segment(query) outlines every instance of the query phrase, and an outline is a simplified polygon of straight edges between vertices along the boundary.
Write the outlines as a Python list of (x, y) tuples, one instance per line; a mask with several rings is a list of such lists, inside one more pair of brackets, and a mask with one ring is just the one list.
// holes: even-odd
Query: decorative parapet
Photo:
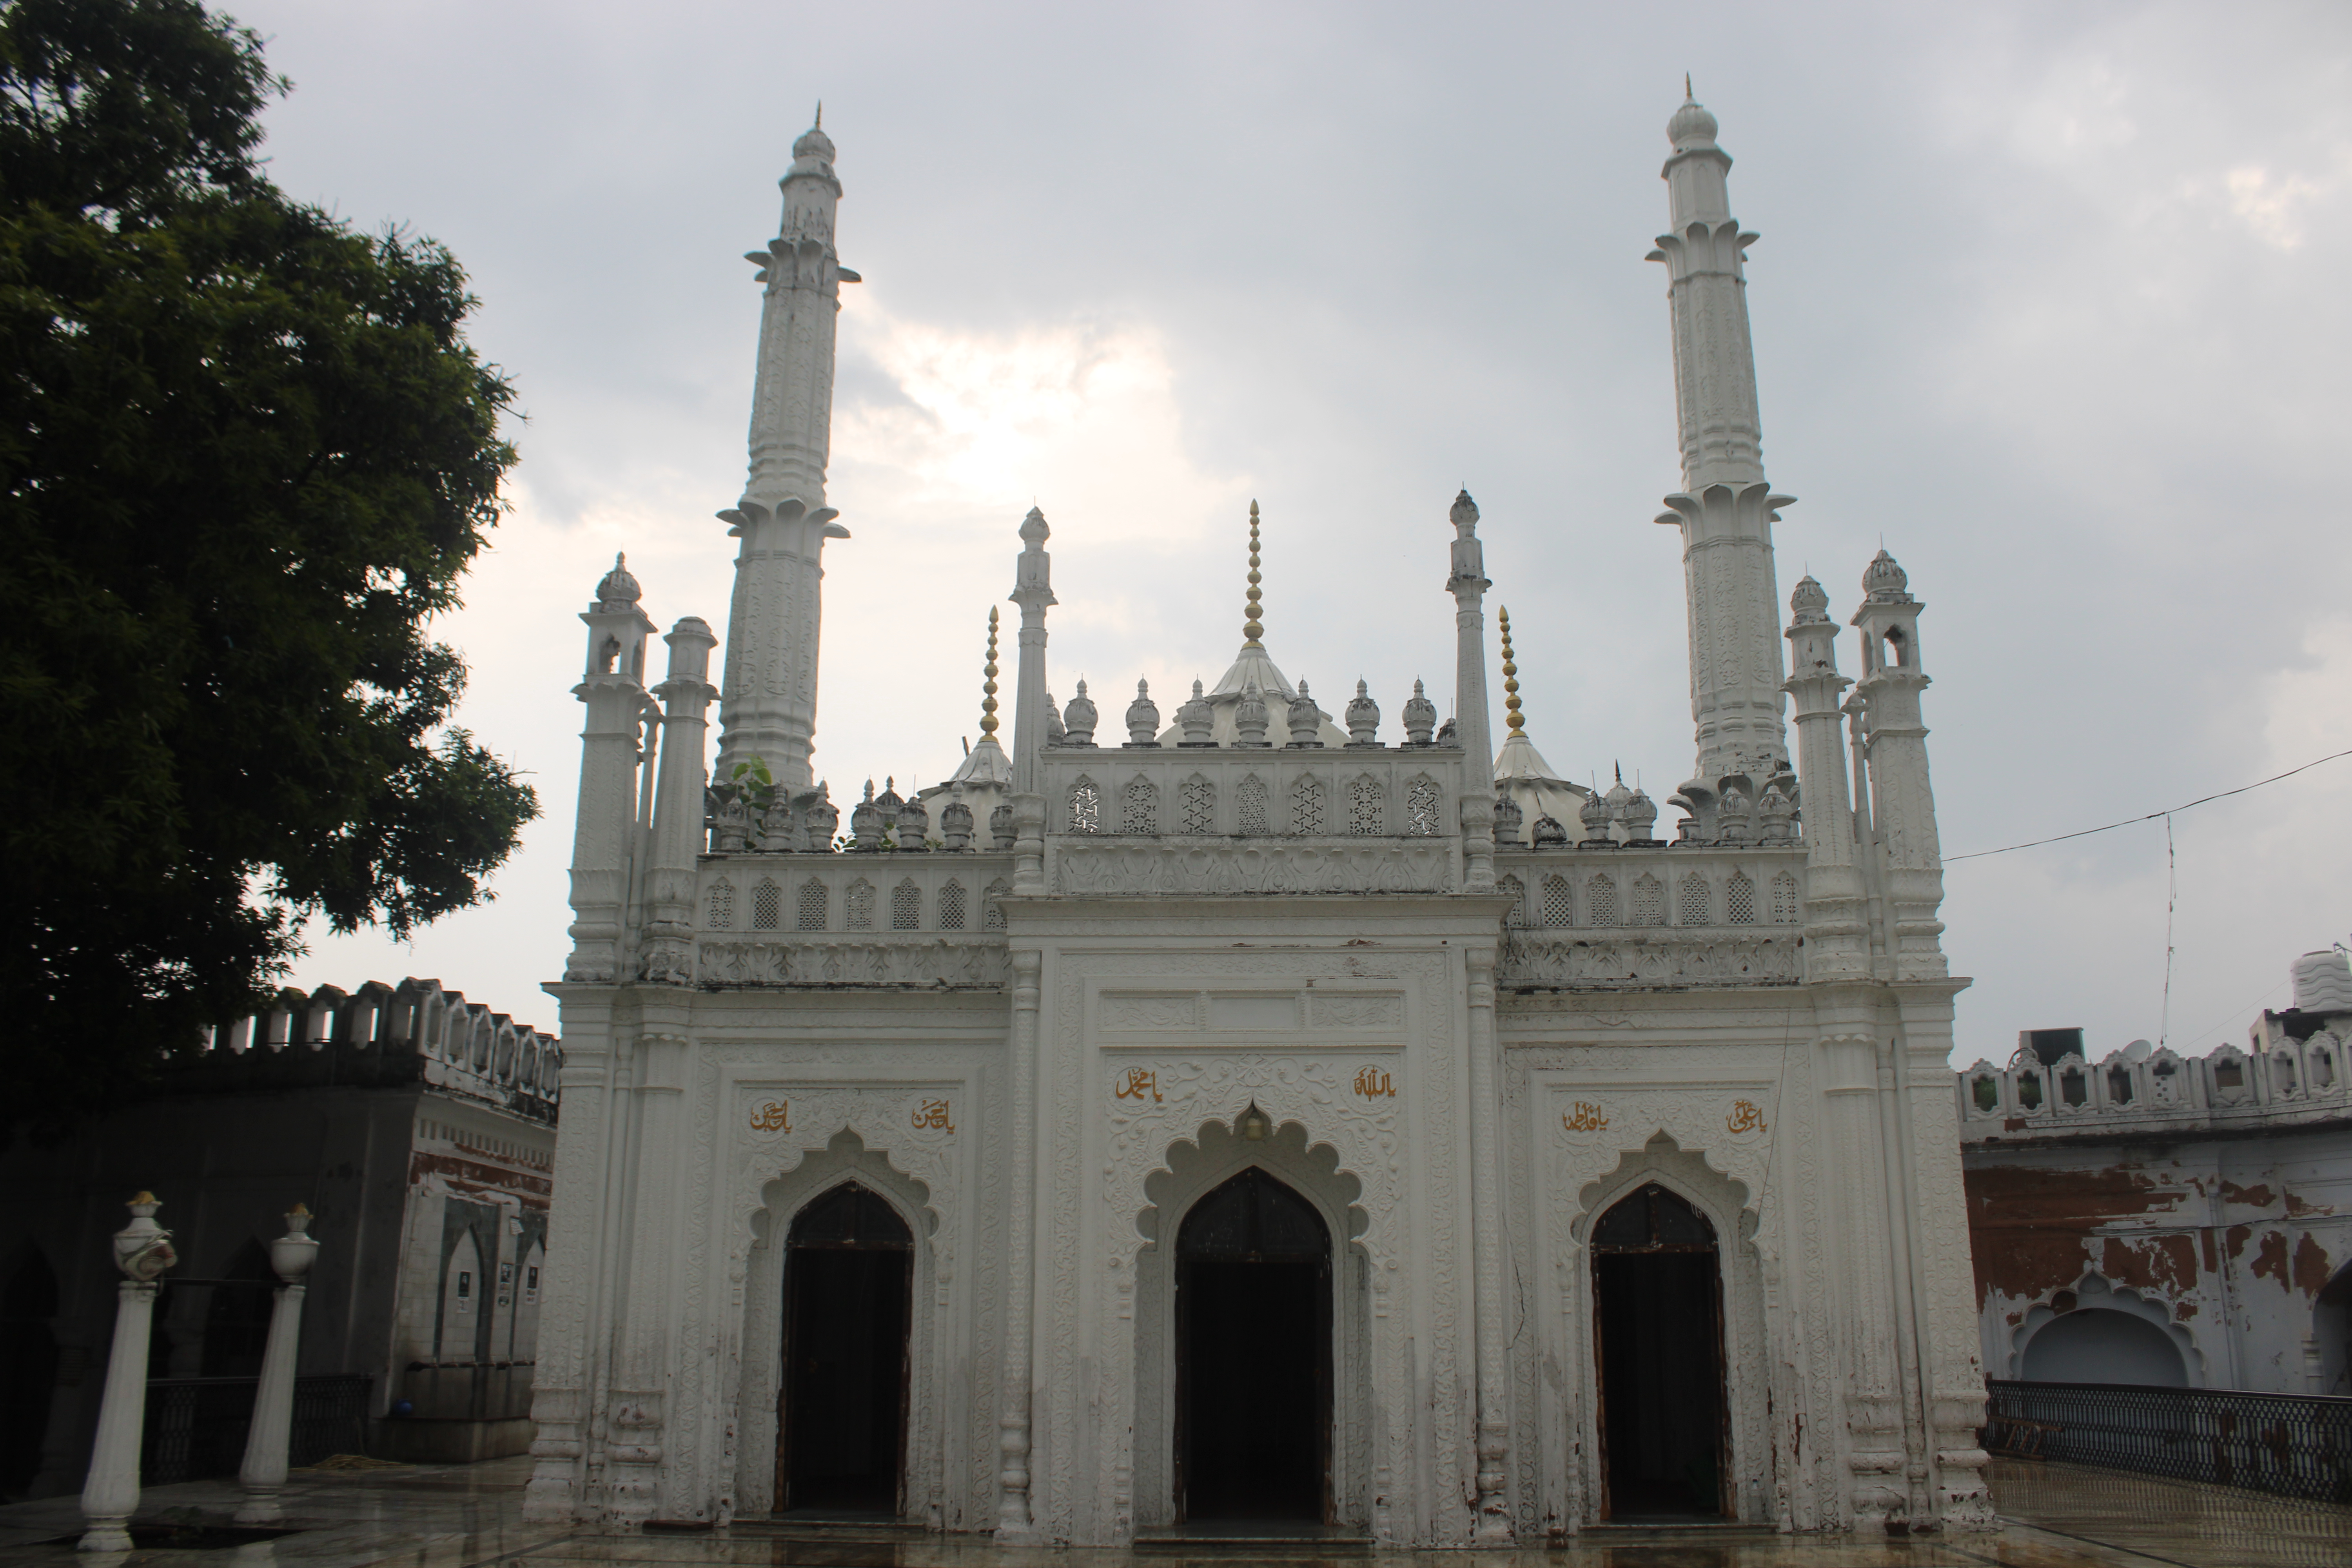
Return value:
[(1497, 890), (1517, 900), (1506, 923), (1527, 931), (1572, 929), (1612, 941), (1619, 930), (1781, 927), (1792, 950), (1804, 921), (1806, 852), (1801, 846), (1677, 844), (1635, 847), (1605, 843), (1547, 849), (1496, 851)]
[(861, 987), (1003, 990), (1009, 983), (1012, 969), (1002, 937), (952, 941), (940, 937), (904, 940), (811, 939), (797, 936), (698, 941), (695, 982), (705, 988), (788, 987), (811, 988)]
[(1204, 745), (1050, 746), (1040, 754), (1049, 836), (1076, 837), (1442, 839), (1457, 837), (1463, 752), (1454, 746), (1319, 745)]
[(2347, 1042), (2352, 1042), (2352, 1015), (2334, 1016), (2302, 1037), (2272, 1025), (2279, 1016), (2267, 1014), (2255, 1026), (2249, 1050), (2226, 1043), (2202, 1057), (2184, 1057), (2168, 1049), (2117, 1051), (2095, 1065), (2072, 1052), (2047, 1065), (2029, 1056), (2002, 1068), (1982, 1059), (1957, 1077), (1962, 1141), (1972, 1143), (2032, 1139), (2088, 1139), (2136, 1134), (2171, 1136), (2338, 1121), (2352, 1116), (2352, 1086), (2347, 1080)]
[(211, 1030), (198, 1047), (166, 1057), (163, 1080), (168, 1092), (229, 1092), (249, 1089), (331, 1086), (376, 1088), (416, 1081), (551, 1125), (556, 1121), (563, 1047), (556, 1037), (442, 988), (436, 980), (410, 978), (395, 986), (371, 981), (352, 993), (327, 984), (308, 994), (289, 987), (273, 1010)]
[(1799, 984), (1803, 979), (1801, 940), (1795, 931), (1774, 937), (1730, 928), (1631, 933), (1612, 939), (1601, 936), (1564, 937), (1519, 930), (1507, 932), (1497, 959), (1496, 985), (1506, 989), (1627, 990)]
[(1119, 836), (1085, 843), (1066, 838), (1050, 841), (1047, 855), (1049, 882), (1059, 892), (1085, 895), (1393, 893), (1444, 893), (1459, 887), (1456, 841), (1331, 838), (1303, 840), (1213, 838), (1193, 839)]

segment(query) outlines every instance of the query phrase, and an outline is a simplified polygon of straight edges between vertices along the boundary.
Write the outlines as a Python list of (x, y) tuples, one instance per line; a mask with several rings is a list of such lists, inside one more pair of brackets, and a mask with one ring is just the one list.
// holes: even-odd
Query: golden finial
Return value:
[(1260, 520), (1258, 504), (1254, 499), (1250, 506), (1250, 546), (1247, 598), (1244, 627), (1245, 647), (1263, 647), (1260, 639), (1263, 634), (1260, 566)]
[(992, 735), (998, 727), (996, 694), (999, 689), (995, 678), (998, 673), (997, 657), (999, 610), (992, 605), (990, 611), (986, 662), (984, 668), (983, 699), (980, 728), (984, 737)]
[(1685, 96), (1686, 101), (1695, 101), (1690, 73), (1685, 72)]
[(1512, 735), (1524, 737), (1523, 721), (1511, 640), (1508, 609), (1503, 607), (1498, 614), (1501, 639), (1507, 728)]

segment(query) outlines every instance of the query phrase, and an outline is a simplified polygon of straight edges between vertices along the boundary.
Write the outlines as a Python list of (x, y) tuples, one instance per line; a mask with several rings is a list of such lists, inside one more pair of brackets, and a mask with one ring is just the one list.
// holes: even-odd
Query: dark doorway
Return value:
[(1253, 1166), (1207, 1194), (1185, 1215), (1177, 1240), (1177, 1347), (1176, 1458), (1179, 1514), (1184, 1520), (1330, 1521), (1328, 1469), (1331, 1418), (1331, 1250), (1328, 1228), (1310, 1205), (1277, 1179)]
[(1652, 1183), (1602, 1214), (1592, 1232), (1597, 1353), (1601, 1370), (1603, 1492), (1609, 1520), (1726, 1518), (1727, 1427), (1718, 1262), (1715, 1233), (1706, 1218), (1675, 1194)]
[(776, 1510), (839, 1512), (895, 1517), (900, 1512), (905, 1438), (912, 1242), (909, 1230), (885, 1201), (851, 1182), (832, 1189), (803, 1208), (791, 1226), (784, 1268), (785, 1309), (779, 1420)]

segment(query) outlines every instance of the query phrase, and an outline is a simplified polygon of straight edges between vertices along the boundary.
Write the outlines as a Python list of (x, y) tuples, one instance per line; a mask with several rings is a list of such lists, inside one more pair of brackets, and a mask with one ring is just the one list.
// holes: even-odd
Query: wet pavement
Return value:
[(79, 1563), (100, 1568), (242, 1568), (260, 1564), (466, 1568), (496, 1563), (534, 1568), (634, 1563), (654, 1568), (1163, 1568), (1254, 1562), (1354, 1568), (1411, 1563), (1525, 1568), (2338, 1568), (2352, 1562), (2352, 1510), (2084, 1467), (2000, 1460), (1991, 1476), (2001, 1529), (1950, 1538), (1872, 1539), (1789, 1537), (1744, 1529), (1593, 1530), (1566, 1543), (1490, 1552), (1376, 1552), (1324, 1539), (1208, 1545), (1164, 1542), (1126, 1551), (1000, 1549), (984, 1537), (944, 1537), (884, 1529), (740, 1523), (731, 1531), (616, 1536), (521, 1521), (522, 1492), (532, 1461), (519, 1458), (478, 1465), (295, 1471), (284, 1498), (278, 1533), (238, 1530), (233, 1519), (244, 1499), (232, 1481), (195, 1482), (148, 1490), (134, 1522), (143, 1535), (177, 1532), (126, 1553), (77, 1553), (79, 1511), (74, 1497), (0, 1507), (0, 1568)]

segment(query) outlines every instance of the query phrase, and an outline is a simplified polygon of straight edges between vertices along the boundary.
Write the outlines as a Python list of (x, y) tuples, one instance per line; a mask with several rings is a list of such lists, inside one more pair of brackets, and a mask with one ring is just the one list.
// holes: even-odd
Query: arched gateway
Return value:
[(896, 1516), (903, 1502), (912, 1236), (887, 1202), (853, 1181), (836, 1185), (803, 1207), (793, 1220), (786, 1250), (784, 1329), (775, 1496), (779, 1510), (838, 1510)]
[(1595, 1225), (1592, 1240), (1595, 1352), (1601, 1373), (1601, 1417), (1605, 1507), (1611, 1520), (1727, 1515), (1728, 1411), (1725, 1386), (1720, 1269), (1714, 1227), (1702, 1214), (1669, 1189), (1650, 1182), (1613, 1205)]
[(1302, 1196), (1262, 1169), (1252, 1165), (1202, 1197), (1185, 1216), (1178, 1236), (1176, 1456), (1179, 1507), (1183, 1518), (1328, 1521), (1331, 1510), (1330, 1450), (1332, 1389), (1331, 1240), (1324, 1221)]

